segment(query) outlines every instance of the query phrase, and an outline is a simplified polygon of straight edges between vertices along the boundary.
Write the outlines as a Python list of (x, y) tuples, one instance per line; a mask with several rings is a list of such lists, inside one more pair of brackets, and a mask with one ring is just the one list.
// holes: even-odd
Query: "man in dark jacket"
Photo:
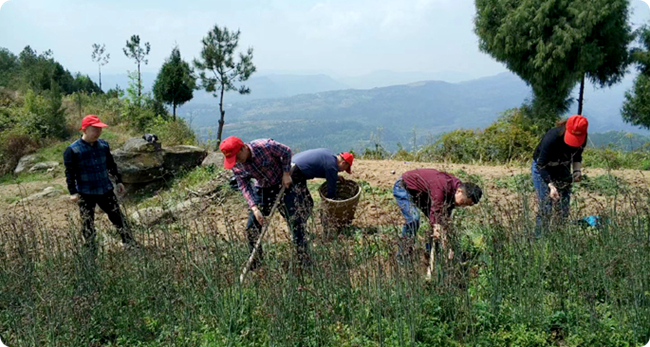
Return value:
[(539, 205), (535, 233), (536, 237), (540, 237), (543, 229), (545, 229), (554, 214), (553, 209), (557, 211), (556, 215), (562, 220), (568, 217), (570, 201), (570, 193), (572, 182), (577, 182), (581, 180), (582, 154), (587, 142), (588, 121), (584, 116), (574, 115), (559, 123), (545, 134), (534, 152), (531, 170), (534, 187), (537, 193)]
[(124, 188), (121, 178), (107, 142), (99, 138), (106, 124), (102, 123), (96, 115), (88, 115), (82, 120), (81, 129), (83, 133), (82, 137), (67, 147), (64, 153), (64, 161), (67, 185), (70, 193), (70, 200), (79, 205), (83, 228), (83, 235), (88, 249), (95, 253), (96, 249), (95, 239), (96, 235), (94, 224), (95, 208), (97, 204), (107, 214), (110, 221), (120, 232), (122, 243), (126, 246), (137, 246), (122, 214), (109, 175), (116, 180), (118, 194), (123, 194)]

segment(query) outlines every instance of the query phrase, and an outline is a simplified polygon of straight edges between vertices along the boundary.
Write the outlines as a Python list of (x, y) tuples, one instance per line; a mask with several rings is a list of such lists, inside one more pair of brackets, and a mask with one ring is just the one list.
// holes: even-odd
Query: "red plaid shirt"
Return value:
[(237, 163), (232, 169), (238, 183), (240, 189), (250, 208), (256, 205), (254, 198), (254, 191), (250, 183), (251, 178), (257, 179), (256, 186), (261, 188), (275, 186), (281, 184), (283, 172), (289, 172), (291, 168), (291, 162), (292, 154), (291, 149), (287, 146), (270, 139), (253, 140), (247, 144), (251, 152), (251, 157), (246, 163)]

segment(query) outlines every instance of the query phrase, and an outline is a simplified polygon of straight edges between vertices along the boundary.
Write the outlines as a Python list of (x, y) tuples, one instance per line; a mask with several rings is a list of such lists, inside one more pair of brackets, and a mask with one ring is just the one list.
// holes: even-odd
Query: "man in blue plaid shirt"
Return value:
[(94, 219), (95, 209), (97, 205), (108, 215), (109, 219), (119, 231), (124, 245), (131, 247), (136, 245), (131, 233), (125, 222), (125, 218), (120, 209), (109, 175), (113, 176), (117, 184), (118, 194), (123, 194), (124, 188), (121, 178), (107, 142), (99, 138), (103, 128), (108, 126), (101, 122), (96, 115), (87, 115), (82, 121), (81, 129), (84, 133), (82, 137), (67, 147), (64, 153), (64, 161), (67, 184), (71, 200), (79, 205), (83, 228), (83, 235), (88, 249), (96, 254)]

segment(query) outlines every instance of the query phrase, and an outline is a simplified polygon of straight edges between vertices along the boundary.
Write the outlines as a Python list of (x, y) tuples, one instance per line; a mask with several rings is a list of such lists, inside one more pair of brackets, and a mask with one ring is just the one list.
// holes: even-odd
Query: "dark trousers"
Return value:
[[(308, 245), (305, 235), (305, 225), (311, 213), (313, 206), (313, 201), (306, 185), (306, 181), (302, 175), (295, 172), (297, 168), (292, 175), (293, 183), (289, 189), (285, 189), (284, 196), (278, 210), (288, 223), (289, 228), (292, 232), (299, 256), (307, 255)], [(281, 189), (280, 185), (264, 188), (256, 187), (256, 191), (255, 198), (257, 206), (265, 217), (268, 217), (275, 201)], [(261, 226), (255, 217), (252, 211), (249, 211), (249, 215), (246, 228), (248, 236), (249, 246), (251, 253), (261, 232)], [(262, 258), (262, 248), (260, 247), (257, 260)]]
[(95, 239), (96, 233), (94, 225), (95, 213), (95, 208), (97, 205), (107, 214), (109, 219), (112, 223), (119, 231), (124, 244), (132, 243), (134, 240), (130, 231), (125, 221), (125, 218), (120, 209), (118, 203), (117, 198), (112, 190), (102, 195), (94, 195), (80, 194), (80, 200), (78, 201), (82, 222), (82, 231), (87, 247), (95, 251), (96, 247)]

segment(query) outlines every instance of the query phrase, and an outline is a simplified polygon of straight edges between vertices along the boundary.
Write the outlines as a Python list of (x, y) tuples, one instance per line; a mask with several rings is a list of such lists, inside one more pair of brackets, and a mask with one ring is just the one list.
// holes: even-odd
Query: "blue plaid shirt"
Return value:
[(70, 194), (104, 195), (114, 188), (109, 178), (109, 174), (113, 176), (117, 183), (121, 183), (121, 177), (117, 169), (117, 166), (111, 154), (109, 144), (105, 141), (99, 138), (93, 145), (81, 139), (79, 139), (67, 147), (64, 153), (64, 161), (67, 184)]

